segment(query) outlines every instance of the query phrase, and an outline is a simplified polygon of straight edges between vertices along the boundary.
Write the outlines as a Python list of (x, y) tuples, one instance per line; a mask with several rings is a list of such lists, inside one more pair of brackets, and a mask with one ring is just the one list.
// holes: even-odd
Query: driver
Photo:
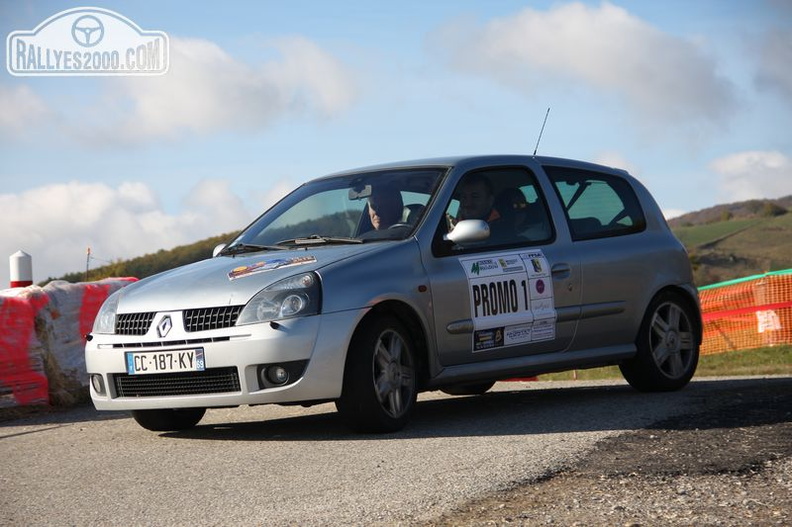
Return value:
[(372, 225), (375, 230), (384, 230), (401, 221), (403, 210), (403, 202), (400, 191), (388, 185), (380, 185), (373, 187), (368, 200), (368, 211), (370, 220)]
[(466, 176), (460, 184), (458, 193), (459, 199), (459, 213), (456, 221), (471, 219), (479, 219), (491, 223), (501, 218), (497, 210), (493, 208), (495, 200), (492, 183), (487, 177), (479, 173), (474, 173)]

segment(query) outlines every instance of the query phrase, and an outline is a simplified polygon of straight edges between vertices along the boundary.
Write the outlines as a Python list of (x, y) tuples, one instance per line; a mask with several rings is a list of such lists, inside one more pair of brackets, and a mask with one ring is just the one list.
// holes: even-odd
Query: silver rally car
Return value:
[(419, 392), (438, 389), (454, 395), (485, 393), (497, 380), (616, 364), (631, 385), (641, 391), (670, 391), (686, 386), (696, 369), (701, 338), (701, 315), (688, 257), (645, 187), (624, 171), (583, 162), (549, 157), (505, 155), (460, 157), (393, 163), (336, 174), (303, 184), (263, 214), (230, 243), (217, 247), (212, 258), (156, 275), (123, 288), (107, 299), (97, 316), (85, 349), (92, 401), (98, 410), (130, 410), (139, 425), (151, 430), (179, 430), (196, 426), (207, 408), (265, 404), (311, 404), (333, 401), (345, 423), (358, 432), (397, 431), (408, 422)]

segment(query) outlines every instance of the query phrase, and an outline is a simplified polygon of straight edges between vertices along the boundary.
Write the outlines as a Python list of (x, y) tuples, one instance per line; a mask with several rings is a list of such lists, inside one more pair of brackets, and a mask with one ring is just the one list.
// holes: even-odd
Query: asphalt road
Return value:
[(263, 407), (211, 410), (195, 430), (179, 433), (152, 433), (141, 428), (125, 414), (99, 413), (88, 406), (0, 423), (0, 524), (5, 525), (228, 525), (232, 524), (303, 525), (366, 525), (425, 522), (475, 499), (561, 470), (589, 453), (598, 441), (643, 428), (663, 419), (692, 414), (732, 400), (735, 392), (767, 383), (785, 382), (792, 390), (792, 379), (697, 380), (682, 391), (668, 394), (641, 394), (621, 382), (498, 383), (493, 391), (480, 397), (450, 397), (438, 393), (422, 394), (413, 422), (401, 433), (360, 437), (349, 432), (338, 422), (332, 404), (313, 407)]

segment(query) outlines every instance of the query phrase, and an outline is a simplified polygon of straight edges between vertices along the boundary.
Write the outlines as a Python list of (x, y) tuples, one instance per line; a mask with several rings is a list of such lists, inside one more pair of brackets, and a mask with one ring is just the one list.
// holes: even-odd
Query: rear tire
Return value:
[(678, 390), (686, 385), (695, 373), (699, 356), (699, 349), (695, 313), (686, 299), (678, 293), (670, 292), (662, 292), (650, 304), (640, 327), (636, 342), (637, 352), (635, 357), (622, 363), (620, 369), (624, 377), (632, 387), (645, 392), (657, 392)]
[(153, 431), (177, 431), (186, 430), (192, 428), (201, 420), (205, 413), (206, 408), (185, 408), (181, 409), (132, 410), (132, 416), (139, 425), (146, 429)]
[(365, 322), (354, 334), (348, 352), (341, 398), (336, 401), (337, 410), (348, 426), (357, 432), (370, 433), (392, 432), (402, 429), (408, 421), (416, 402), (417, 390), (415, 347), (411, 335), (399, 320), (391, 316), (382, 316)]
[(492, 382), (487, 382), (463, 384), (448, 386), (441, 388), (441, 391), (449, 395), (459, 396), (466, 395), (481, 395), (487, 392), (494, 386), (495, 382), (491, 381)]

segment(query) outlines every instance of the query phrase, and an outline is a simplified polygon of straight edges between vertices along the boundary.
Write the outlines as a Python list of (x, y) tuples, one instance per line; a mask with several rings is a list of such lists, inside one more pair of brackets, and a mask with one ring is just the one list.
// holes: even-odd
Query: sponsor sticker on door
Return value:
[(471, 315), (474, 325), (472, 347), (475, 352), (555, 338), (555, 327), (556, 315), (550, 269), (547, 260), (541, 251), (507, 253), (482, 257), (459, 258), (468, 279)]

